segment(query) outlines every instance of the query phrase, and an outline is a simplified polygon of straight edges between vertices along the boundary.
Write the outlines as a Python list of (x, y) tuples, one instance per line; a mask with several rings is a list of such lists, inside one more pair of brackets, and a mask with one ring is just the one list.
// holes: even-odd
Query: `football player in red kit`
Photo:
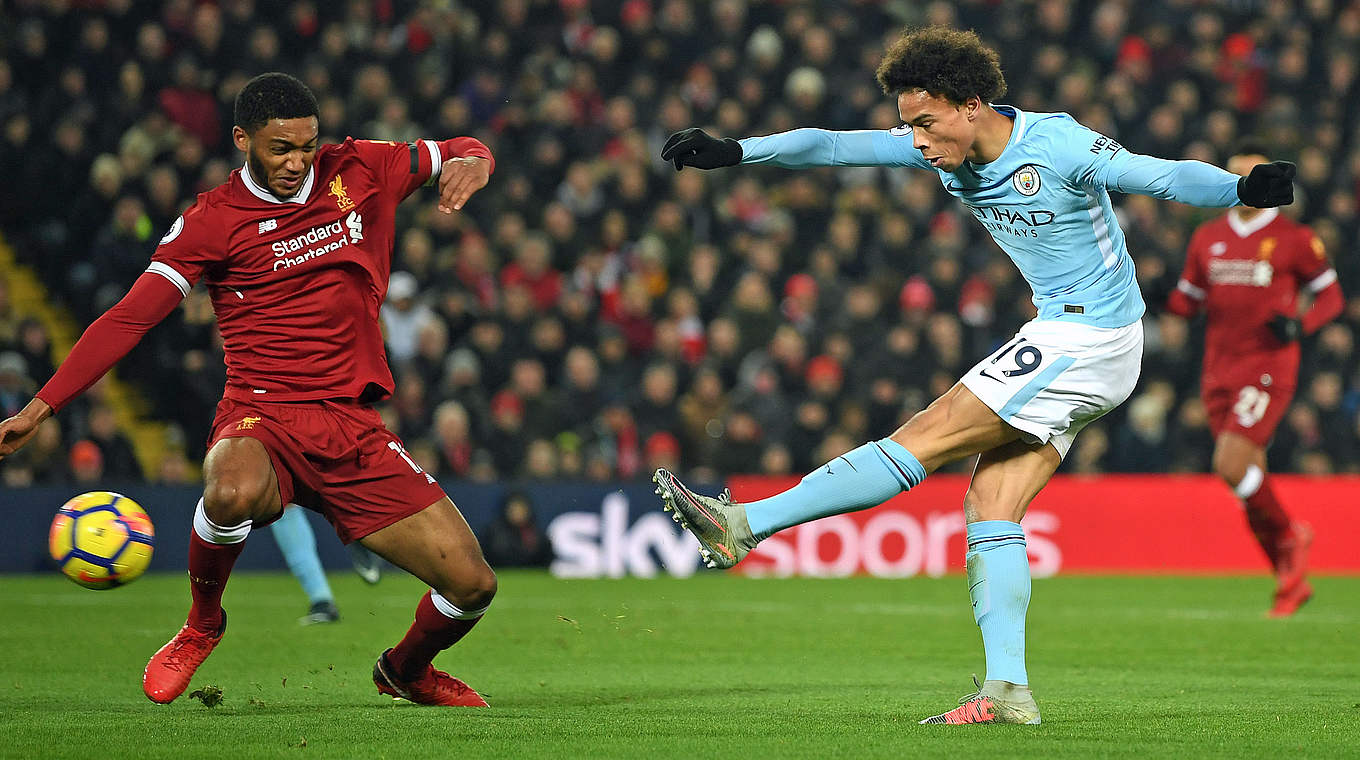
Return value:
[[(1299, 338), (1312, 333), (1341, 313), (1344, 299), (1321, 242), (1309, 228), (1283, 216), (1275, 209), (1233, 207), (1225, 215), (1201, 225), (1192, 235), (1183, 274), (1167, 305), (1169, 311), (1189, 318), (1203, 308), (1207, 316), (1206, 345), (1202, 376), (1202, 395), (1216, 441), (1212, 468), (1241, 498), (1248, 524), (1274, 568), (1278, 580), (1271, 616), (1290, 616), (1312, 596), (1305, 574), (1313, 530), (1306, 522), (1292, 521), (1278, 500), (1266, 471), (1265, 449), (1295, 394), (1300, 357)], [(1227, 170), (1244, 176), (1254, 166), (1268, 161), (1261, 146), (1243, 144), (1228, 161)], [(1313, 294), (1313, 304), (1300, 319), (1297, 300), (1301, 288)]]
[(372, 674), (380, 692), (421, 704), (486, 706), (475, 690), (431, 665), (434, 655), (461, 639), (483, 615), (496, 591), (496, 578), (464, 518), (431, 476), (421, 470), (371, 406), (394, 390), (377, 317), (389, 282), (396, 205), (422, 185), (438, 183), (440, 212), (453, 213), (487, 183), (495, 164), (487, 147), (473, 138), (397, 143), (347, 139), (342, 144), (319, 146), (318, 102), (304, 84), (287, 74), (267, 73), (250, 80), (236, 98), (232, 138), (247, 160), (223, 185), (202, 194), (164, 235), (149, 265), (122, 300), (91, 324), (51, 380), (20, 413), (0, 423), (0, 459), (28, 442), (40, 422), (60, 410), (128, 352), (147, 330), (167, 316), (200, 279), (209, 287), (225, 348), (227, 380), (204, 465), (205, 489), (195, 511), (188, 558), (192, 603), (185, 626), (152, 657), (144, 672), (144, 692), (154, 702), (167, 703), (178, 697), (227, 629), (221, 599), (229, 574), (251, 528), (276, 520), (285, 504), (296, 503), (323, 513), (346, 543), (358, 541), (432, 587), (419, 601), (414, 622), (401, 642), (378, 657)]

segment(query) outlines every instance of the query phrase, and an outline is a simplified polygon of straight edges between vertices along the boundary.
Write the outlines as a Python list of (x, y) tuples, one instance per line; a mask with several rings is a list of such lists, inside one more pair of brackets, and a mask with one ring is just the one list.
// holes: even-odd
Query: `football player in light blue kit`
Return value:
[(1138, 193), (1200, 206), (1274, 206), (1292, 203), (1293, 164), (1259, 165), (1244, 179), (1201, 162), (1164, 160), (1132, 153), (1061, 113), (1033, 113), (992, 103), (1006, 92), (998, 56), (972, 33), (937, 27), (907, 33), (890, 47), (876, 75), (885, 93), (895, 97), (904, 126), (889, 130), (833, 132), (811, 128), (740, 140), (714, 138), (695, 128), (674, 134), (661, 155), (676, 166), (709, 169), (741, 163), (800, 168), (819, 166), (886, 166), (934, 170), (947, 191), (964, 203), (1030, 283), (1038, 313), (1016, 336), (966, 373), (960, 382), (886, 438), (864, 444), (804, 477), (796, 487), (770, 498), (745, 504), (695, 494), (663, 468), (653, 476), (666, 509), (697, 537), (710, 567), (731, 567), (761, 540), (784, 528), (827, 516), (873, 507), (920, 483), (928, 473), (953, 460), (980, 454), (964, 501), (969, 592), (986, 653), (986, 681), (957, 707), (921, 723), (1040, 723), (1040, 713), (1029, 686), (1024, 657), (1024, 625), (1030, 594), (1030, 574), (1021, 519), (1032, 500), (1051, 477), (1080, 429), (1128, 398), (1140, 372), (1144, 305), (1108, 190)]

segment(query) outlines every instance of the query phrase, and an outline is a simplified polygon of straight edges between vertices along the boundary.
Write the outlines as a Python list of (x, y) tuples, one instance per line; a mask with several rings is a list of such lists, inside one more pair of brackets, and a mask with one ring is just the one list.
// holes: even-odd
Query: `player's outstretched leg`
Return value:
[(673, 474), (663, 469), (656, 471), (654, 478), (667, 511), (675, 511), (677, 520), (698, 538), (705, 559), (710, 567), (724, 568), (733, 566), (761, 541), (780, 530), (824, 517), (873, 507), (920, 483), (926, 477), (926, 470), (911, 452), (890, 437), (867, 443), (837, 458), (808, 474), (793, 488), (769, 498), (738, 505), (726, 494), (720, 498), (703, 497), (683, 486)]
[(143, 679), (144, 694), (153, 701), (164, 704), (173, 701), (187, 688), (195, 671), (219, 643), (226, 628), (226, 615), (221, 606), (221, 599), (229, 574), (244, 546), (244, 542), (251, 528), (251, 520), (229, 527), (220, 526), (208, 518), (204, 510), (204, 503), (201, 498), (195, 512), (189, 552), (189, 574), (193, 601), (187, 622), (171, 640), (153, 655), (145, 669)]
[(309, 601), (309, 612), (298, 620), (300, 624), (307, 625), (339, 621), (339, 612), (318, 554), (315, 534), (302, 507), (294, 504), (288, 504), (279, 519), (270, 525), (271, 531), (290, 571), (299, 582)]
[(960, 705), (952, 710), (920, 720), (920, 724), (969, 724), (980, 723), (1003, 724), (1026, 724), (1033, 725), (1041, 723), (1039, 709), (1028, 687), (992, 680), (980, 684), (974, 676), (974, 684), (977, 691), (960, 699)]
[(378, 657), (372, 676), (380, 693), (426, 705), (461, 706), (487, 706), (486, 701), (466, 684), (431, 665), (434, 657), (463, 638), (481, 620), (496, 592), (496, 577), (485, 561), (476, 538), (453, 503), (446, 496), (426, 508), (363, 537), (366, 547), (393, 564), (407, 570), (433, 588), (421, 597), (413, 623), (401, 642)]
[(489, 704), (474, 690), (462, 681), (434, 668), (431, 662), (435, 655), (450, 647), (470, 631), (486, 612), (485, 608), (464, 612), (432, 590), (422, 597), (416, 612), (416, 619), (408, 633), (399, 644), (380, 655), (373, 669), (373, 679), (380, 693), (424, 705), (485, 707)]

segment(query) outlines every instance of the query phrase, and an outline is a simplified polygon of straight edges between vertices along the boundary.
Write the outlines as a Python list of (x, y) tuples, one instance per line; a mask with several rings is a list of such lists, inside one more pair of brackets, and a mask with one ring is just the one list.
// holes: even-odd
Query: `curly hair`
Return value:
[(310, 89), (301, 81), (287, 74), (276, 72), (270, 72), (253, 77), (242, 89), (234, 102), (234, 122), (248, 133), (253, 133), (273, 119), (291, 119), (318, 115), (318, 103)]
[(1007, 89), (997, 52), (983, 44), (975, 32), (956, 30), (939, 25), (907, 32), (889, 47), (876, 73), (877, 80), (886, 95), (896, 95), (913, 90), (923, 90), (933, 96), (942, 96), (953, 103), (960, 104), (975, 95), (985, 102), (992, 102), (1004, 95)]

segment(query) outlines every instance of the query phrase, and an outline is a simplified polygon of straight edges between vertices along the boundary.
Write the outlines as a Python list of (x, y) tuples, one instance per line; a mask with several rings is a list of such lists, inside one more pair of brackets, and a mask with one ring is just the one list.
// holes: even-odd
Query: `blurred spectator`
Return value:
[(69, 457), (69, 463), (73, 484), (79, 486), (88, 486), (93, 487), (99, 485), (104, 477), (103, 457), (98, 446), (89, 440), (79, 440), (71, 446)]
[(497, 472), (507, 475), (517, 472), (524, 456), (524, 422), (525, 408), (523, 400), (512, 391), (507, 389), (499, 392), (492, 397), (490, 405), (491, 417), (491, 429), (485, 437), (486, 447), (490, 452)]
[(480, 538), (487, 561), (499, 567), (547, 567), (552, 560), (553, 554), (550, 541), (537, 524), (529, 496), (522, 491), (512, 491), (506, 497), (500, 516), (482, 530)]
[(112, 480), (123, 482), (134, 482), (143, 479), (143, 472), (137, 460), (130, 440), (119, 431), (114, 411), (106, 404), (98, 403), (91, 408), (88, 419), (88, 442), (93, 443), (98, 449), (101, 457), (103, 475)]
[(416, 354), (421, 329), (436, 319), (433, 311), (425, 304), (418, 301), (419, 285), (414, 275), (403, 271), (392, 272), (389, 283), (386, 301), (381, 308), (381, 318), (390, 361), (397, 364), (405, 363), (413, 358)]
[(0, 352), (0, 413), (5, 417), (13, 416), (27, 404), (36, 388), (33, 382), (28, 376), (28, 365), (22, 354), (15, 351)]

